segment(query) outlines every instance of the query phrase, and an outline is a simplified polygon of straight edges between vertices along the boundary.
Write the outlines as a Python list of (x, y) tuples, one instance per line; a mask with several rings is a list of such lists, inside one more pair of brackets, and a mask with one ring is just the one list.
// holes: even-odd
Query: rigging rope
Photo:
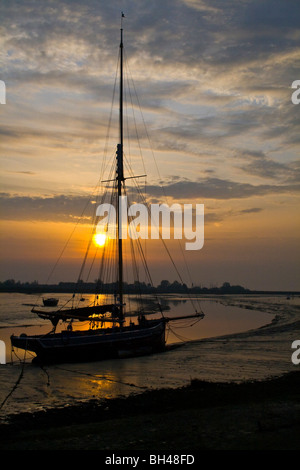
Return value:
[(104, 376), (100, 376), (96, 374), (89, 373), (76, 370), (73, 370), (64, 368), (57, 366), (55, 368), (60, 370), (69, 372), (74, 373), (76, 373), (80, 375), (84, 375), (97, 378), (97, 379), (104, 380), (116, 383), (120, 383), (120, 384), (124, 385), (141, 389), (147, 389), (147, 387), (145, 386), (139, 386), (135, 384), (130, 383), (119, 380), (110, 379), (110, 378)]
[[(157, 163), (155, 157), (149, 134), (147, 128), (144, 118), (138, 95), (135, 86), (134, 81), (129, 68), (127, 65), (126, 55), (124, 50), (124, 52), (126, 71), (128, 68), (128, 72), (130, 76), (134, 92), (143, 122), (145, 132), (148, 140), (151, 153), (156, 169), (158, 175), (159, 181), (163, 181), (162, 180)], [(179, 239), (178, 242), (184, 262), (190, 282), (193, 284), (191, 275), (182, 246)], [(168, 199), (164, 186), (160, 184), (162, 191), (166, 201), (168, 201)], [(199, 299), (197, 301), (200, 310), (203, 314), (201, 307)], [(191, 301), (192, 305), (195, 304)], [(132, 96), (131, 101), (132, 103)], [(143, 164), (144, 166), (144, 159)], [(141, 147), (140, 150), (141, 153)], [(131, 97), (131, 92), (130, 95)]]
[(25, 362), (26, 357), (27, 347), (26, 348), (24, 351), (24, 358), (23, 358), (21, 370), (18, 378), (11, 390), (5, 398), (0, 405), (0, 409), (2, 409), (2, 408), (6, 402), (13, 393), (16, 390), (22, 379), (24, 374)]
[[(107, 164), (108, 146), (110, 137), (114, 104), (115, 100), (118, 71), (120, 66), (120, 51), (117, 62), (113, 93), (107, 130), (101, 167), (100, 178), (85, 206), (80, 216), (49, 276), (46, 282), (47, 284), (64, 253), (77, 227), (95, 195), (98, 202), (103, 202), (109, 195), (109, 190), (112, 186), (110, 182), (114, 180), (112, 177), (115, 170), (116, 159), (112, 157), (112, 162), (109, 172), (109, 178), (105, 187), (104, 193), (100, 197), (100, 191), (103, 182), (102, 179), (107, 168)], [(125, 78), (129, 94), (128, 102), (131, 103), (133, 122), (139, 150), (139, 154), (142, 161), (144, 171), (146, 174), (145, 164), (138, 133), (135, 112), (135, 101), (140, 113), (154, 163), (160, 181), (162, 180), (154, 154), (149, 134), (146, 125), (134, 81), (129, 68), (125, 50), (124, 49)], [(102, 253), (102, 260), (99, 270), (99, 279), (103, 285), (113, 277), (114, 269), (117, 271), (117, 267), (113, 268), (113, 263), (117, 246), (110, 242), (108, 250), (104, 245)], [(79, 295), (80, 281), (84, 272), (92, 242), (92, 236), (90, 236), (89, 241), (77, 280), (77, 285), (73, 297), (74, 299), (75, 293)], [(137, 241), (137, 249), (144, 269), (151, 286), (154, 286), (147, 264), (144, 251), (139, 238)], [(148, 205), (146, 202), (146, 197), (139, 186), (124, 152), (124, 158), (125, 164), (129, 167), (127, 170), (133, 180), (135, 188), (149, 211)], [(175, 270), (182, 284), (184, 284), (183, 279), (165, 242), (160, 234), (160, 238)], [(179, 239), (178, 241), (190, 282), (192, 282), (190, 273), (182, 247)], [(139, 279), (138, 267), (136, 262), (134, 249), (132, 246), (133, 262), (133, 270)], [(92, 235), (95, 233), (96, 222), (97, 218), (96, 213), (94, 213), (92, 223)], [(88, 272), (88, 280), (91, 275), (97, 252), (97, 249)], [(193, 300), (200, 302), (199, 299), (192, 299), (190, 294), (187, 289), (187, 295), (197, 313)], [(160, 184), (165, 199), (168, 200), (166, 193), (165, 188)], [(105, 266), (104, 260), (107, 255), (108, 261), (107, 265)], [(127, 118), (127, 127), (129, 131), (128, 116), (126, 112)], [(112, 194), (110, 202), (114, 202)], [(129, 154), (130, 152), (130, 141), (129, 144)], [(199, 302), (200, 311), (202, 311)], [(128, 131), (128, 139), (130, 133)]]

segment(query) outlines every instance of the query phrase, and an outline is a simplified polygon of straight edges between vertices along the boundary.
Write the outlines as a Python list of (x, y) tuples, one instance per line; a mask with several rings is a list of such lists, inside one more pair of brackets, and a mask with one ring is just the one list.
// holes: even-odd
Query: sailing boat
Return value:
[[(166, 324), (176, 320), (196, 317), (200, 320), (204, 315), (202, 311), (189, 315), (168, 318), (164, 315), (163, 310), (159, 304), (147, 314), (160, 313), (160, 318), (149, 319), (143, 308), (136, 312), (137, 322), (132, 322), (132, 313), (128, 322), (126, 318), (124, 295), (123, 264), (123, 241), (120, 235), (122, 228), (122, 215), (117, 208), (115, 222), (118, 236), (117, 243), (117, 271), (118, 277), (116, 285), (117, 290), (111, 303), (96, 303), (92, 305), (65, 309), (61, 308), (51, 312), (34, 308), (31, 310), (40, 317), (51, 321), (53, 328), (49, 333), (42, 335), (29, 335), (23, 334), (19, 336), (11, 335), (11, 346), (35, 353), (36, 357), (32, 361), (42, 364), (52, 363), (92, 361), (106, 359), (149, 354), (166, 350)], [(120, 59), (120, 90), (119, 127), (120, 141), (117, 145), (115, 174), (114, 179), (114, 189), (118, 200), (123, 195), (125, 180), (131, 178), (124, 175), (123, 153), (123, 29), (121, 24)], [(89, 321), (89, 328), (85, 330), (81, 329), (74, 330), (73, 323)], [(57, 332), (56, 327), (60, 321), (68, 325), (67, 329)]]

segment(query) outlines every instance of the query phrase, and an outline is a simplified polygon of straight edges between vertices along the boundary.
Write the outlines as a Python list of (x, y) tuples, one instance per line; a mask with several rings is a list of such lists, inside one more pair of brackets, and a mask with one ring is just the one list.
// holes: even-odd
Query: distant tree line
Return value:
[[(96, 280), (92, 282), (79, 281), (78, 283), (72, 282), (60, 282), (57, 284), (41, 284), (37, 281), (23, 283), (12, 278), (0, 283), (0, 292), (36, 293), (71, 293), (75, 292), (82, 293), (116, 293), (117, 283), (104, 283), (100, 280)], [(232, 285), (228, 282), (224, 282), (221, 287), (209, 287), (193, 286), (189, 287), (185, 284), (177, 281), (171, 282), (167, 280), (163, 280), (155, 287), (144, 282), (135, 281), (134, 283), (124, 283), (124, 293), (140, 293), (144, 294), (159, 293), (173, 293), (206, 294), (241, 294), (254, 293), (259, 291), (252, 291), (239, 285)]]

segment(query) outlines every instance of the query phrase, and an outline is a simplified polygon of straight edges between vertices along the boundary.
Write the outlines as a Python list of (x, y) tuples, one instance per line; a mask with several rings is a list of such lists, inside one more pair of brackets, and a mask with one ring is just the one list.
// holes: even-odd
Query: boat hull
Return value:
[(48, 306), (52, 307), (53, 306), (57, 306), (59, 300), (54, 298), (50, 298), (46, 299), (43, 299), (43, 304), (44, 306)]
[(128, 327), (118, 331), (113, 329), (101, 330), (75, 331), (77, 332), (67, 331), (55, 334), (28, 336), (24, 335), (16, 336), (11, 336), (11, 343), (13, 347), (20, 348), (29, 351), (34, 352), (36, 356), (33, 361), (44, 364), (70, 362), (87, 362), (112, 358), (117, 358), (149, 354), (163, 350), (165, 346), (165, 322), (158, 320), (148, 321), (146, 326), (140, 326)]

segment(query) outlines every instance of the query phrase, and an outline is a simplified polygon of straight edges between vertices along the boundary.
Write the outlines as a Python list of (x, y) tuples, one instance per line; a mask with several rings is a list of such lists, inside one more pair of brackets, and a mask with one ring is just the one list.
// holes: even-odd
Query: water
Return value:
[[(176, 387), (188, 384), (192, 378), (216, 381), (235, 381), (259, 379), (282, 374), (295, 369), (291, 361), (291, 342), (300, 338), (299, 324), (300, 298), (288, 299), (284, 297), (249, 296), (207, 297), (201, 300), (201, 306), (205, 314), (205, 318), (195, 323), (195, 319), (173, 322), (167, 336), (167, 345), (177, 345), (167, 352), (143, 357), (101, 361), (92, 363), (51, 365), (43, 369), (31, 364), (31, 356), (27, 355), (21, 381), (9, 396), (20, 376), (22, 369), (23, 351), (18, 350), (20, 361), (11, 352), (9, 339), (11, 334), (18, 334), (22, 332), (48, 332), (51, 328), (47, 321), (40, 319), (30, 311), (37, 300), (36, 296), (17, 294), (0, 294), (0, 339), (6, 343), (6, 364), (0, 366), (0, 415), (3, 420), (8, 414), (43, 409), (55, 406), (64, 406), (91, 399), (101, 399), (141, 392), (146, 389), (165, 387)], [(166, 303), (170, 308), (164, 315), (171, 316), (194, 313), (187, 298), (176, 294), (162, 297), (162, 304)], [(55, 294), (61, 306), (69, 297), (64, 294)], [(88, 302), (90, 296), (85, 296)]]

